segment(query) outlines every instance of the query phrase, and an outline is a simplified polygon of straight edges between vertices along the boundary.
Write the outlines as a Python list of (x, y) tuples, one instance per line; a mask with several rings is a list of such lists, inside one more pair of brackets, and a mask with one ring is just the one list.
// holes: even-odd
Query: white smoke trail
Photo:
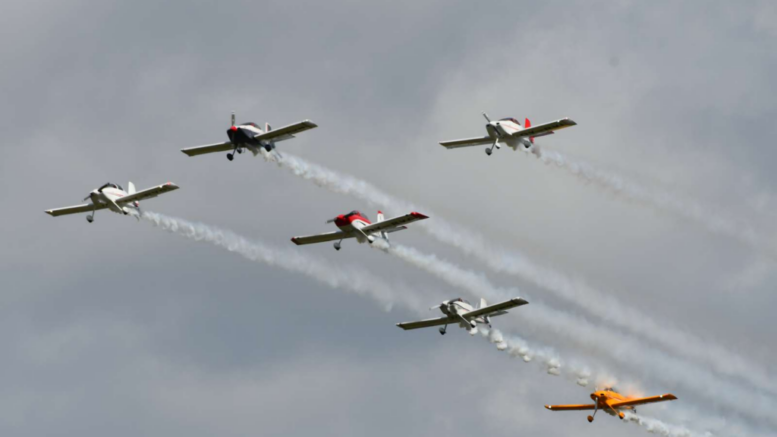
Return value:
[[(589, 315), (596, 317), (607, 314), (605, 321), (620, 329), (645, 338), (677, 355), (711, 367), (714, 371), (733, 379), (747, 381), (753, 388), (777, 394), (777, 380), (766, 368), (719, 345), (675, 327), (671, 322), (656, 320), (618, 301), (615, 293), (604, 293), (593, 288), (580, 280), (573, 279), (562, 273), (536, 264), (519, 251), (507, 249), (487, 242), (478, 232), (450, 222), (428, 211), (422, 211), (432, 216), (432, 220), (421, 222), (417, 225), (439, 241), (452, 246), (471, 256), (478, 258), (494, 271), (518, 276), (586, 310)], [(274, 154), (263, 153), (264, 158), (300, 177), (336, 193), (351, 195), (376, 206), (398, 211), (417, 210), (416, 206), (388, 194), (362, 180), (327, 169), (286, 153), (282, 158)]]
[[(662, 380), (674, 387), (679, 387), (694, 391), (699, 397), (728, 410), (733, 410), (745, 415), (777, 425), (777, 418), (772, 414), (777, 405), (774, 400), (763, 395), (720, 380), (704, 368), (634, 343), (633, 339), (613, 330), (593, 325), (586, 319), (553, 309), (533, 299), (527, 299), (531, 302), (528, 308), (520, 310), (515, 322), (523, 327), (531, 327), (552, 333), (556, 336), (570, 340), (579, 347), (600, 356), (605, 356), (627, 368), (641, 368), (643, 372)], [(494, 286), (486, 277), (412, 248), (394, 244), (390, 247), (378, 246), (383, 250), (438, 277), (450, 285), (468, 291), (475, 297), (484, 297), (489, 300), (506, 299), (520, 296), (516, 288), (502, 289)], [(509, 323), (511, 318), (504, 318), (499, 321)]]
[[(379, 302), (386, 310), (390, 310), (395, 303), (399, 303), (408, 308), (415, 310), (426, 306), (426, 300), (420, 292), (399, 293), (395, 290), (408, 290), (412, 288), (402, 284), (394, 286), (387, 284), (379, 278), (361, 269), (342, 267), (308, 256), (297, 250), (275, 247), (256, 241), (251, 241), (230, 231), (200, 223), (192, 222), (144, 210), (142, 218), (163, 229), (195, 241), (201, 241), (213, 244), (240, 255), (252, 261), (259, 262), (311, 277), (333, 288), (340, 288), (373, 298)], [(442, 294), (433, 291), (434, 299), (443, 300)]]
[(687, 199), (682, 199), (672, 193), (655, 191), (626, 179), (616, 174), (599, 169), (584, 161), (576, 161), (556, 151), (543, 151), (540, 159), (547, 164), (553, 164), (586, 182), (594, 184), (626, 199), (658, 210), (667, 212), (702, 225), (710, 232), (735, 238), (744, 243), (756, 248), (763, 248), (757, 234), (748, 223), (730, 217), (726, 217), (722, 212), (712, 211), (698, 203)]
[(686, 428), (665, 423), (659, 420), (627, 412), (625, 416), (624, 420), (630, 422), (635, 423), (641, 426), (648, 432), (652, 434), (656, 434), (667, 437), (706, 437), (714, 435), (709, 432), (705, 432), (701, 433), (692, 431)]

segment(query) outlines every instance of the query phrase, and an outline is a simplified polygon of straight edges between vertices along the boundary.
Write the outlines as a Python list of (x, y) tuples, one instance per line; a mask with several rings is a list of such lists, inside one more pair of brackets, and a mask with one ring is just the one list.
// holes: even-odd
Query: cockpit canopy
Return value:
[(369, 220), (368, 217), (357, 210), (353, 210), (344, 216), (346, 218), (348, 218), (352, 216), (357, 215)]
[(470, 305), (471, 307), (471, 303), (466, 300), (465, 300), (461, 298), (457, 298), (450, 301), (451, 303), (458, 302), (462, 302)]
[(245, 125), (254, 127), (259, 128), (259, 127), (256, 123), (252, 122), (248, 122), (246, 123), (242, 123), (242, 125), (244, 125), (245, 127)]
[(499, 121), (510, 121), (520, 126), (520, 124), (516, 119), (512, 118), (504, 118)]
[(109, 183), (106, 183), (97, 190), (100, 192), (101, 192), (106, 188), (114, 188), (124, 191), (124, 190), (120, 185), (108, 182)]

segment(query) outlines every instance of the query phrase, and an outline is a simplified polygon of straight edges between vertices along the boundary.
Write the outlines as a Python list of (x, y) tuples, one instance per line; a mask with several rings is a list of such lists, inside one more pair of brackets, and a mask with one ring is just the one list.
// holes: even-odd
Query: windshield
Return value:
[(115, 188), (124, 191), (122, 187), (120, 185), (108, 182), (109, 183), (106, 183), (97, 190), (100, 192), (101, 192), (106, 188)]
[(520, 124), (516, 119), (512, 118), (504, 118), (499, 121), (510, 121), (520, 126)]

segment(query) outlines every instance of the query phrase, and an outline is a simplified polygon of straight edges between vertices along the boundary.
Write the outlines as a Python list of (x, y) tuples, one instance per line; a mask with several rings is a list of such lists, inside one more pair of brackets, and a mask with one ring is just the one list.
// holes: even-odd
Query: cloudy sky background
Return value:
[[(761, 373), (730, 378), (717, 362), (690, 359), (611, 322), (610, 303), (602, 299), (600, 317), (523, 278), (491, 272), (484, 262), (437, 241), (418, 226), (394, 236), (393, 241), (482, 274), (498, 287), (516, 289), (533, 303), (495, 321), (502, 332), (553, 350), (565, 365), (576, 361), (643, 394), (675, 393), (680, 401), (640, 409), (640, 413), (696, 432), (720, 435), (774, 435), (777, 422), (748, 405), (777, 406), (777, 390), (752, 383), (775, 376), (774, 330), (777, 192), (773, 169), (777, 84), (777, 8), (770, 2), (488, 2), (398, 1), (384, 4), (356, 2), (100, 2), (8, 1), (1, 16), (0, 123), (6, 138), (0, 161), (0, 195), (5, 207), (0, 264), (2, 280), (0, 430), (4, 435), (310, 435), (426, 435), (431, 433), (552, 436), (610, 434), (647, 435), (643, 427), (603, 416), (590, 426), (584, 412), (550, 413), (543, 404), (585, 402), (595, 384), (582, 388), (565, 376), (551, 376), (537, 359), (527, 364), (456, 328), (443, 338), (434, 329), (404, 333), (393, 324), (420, 316), (402, 301), (411, 295), (430, 307), (445, 297), (477, 297), (392, 256), (348, 241), (339, 253), (328, 244), (295, 248), (289, 237), (332, 230), (323, 221), (355, 208), (374, 218), (376, 210), (364, 200), (331, 192), (258, 158), (240, 155), (231, 164), (220, 154), (187, 159), (178, 149), (223, 140), (233, 109), (239, 121), (269, 122), (276, 127), (309, 117), (320, 127), (280, 146), (282, 151), (367, 181), (433, 216), (478, 231), (489, 244), (509, 249), (599, 291), (647, 317), (703, 340), (701, 349), (730, 351), (725, 357)], [(182, 190), (142, 204), (146, 209), (215, 226), (337, 266), (366, 272), (397, 288), (395, 306), (286, 271), (101, 210), (90, 226), (81, 215), (52, 219), (43, 210), (77, 203), (92, 189), (109, 180), (125, 186), (130, 179), (140, 188), (173, 180)], [(579, 125), (537, 142), (569, 158), (704, 211), (690, 220), (681, 208), (661, 208), (582, 180), (568, 170), (504, 148), (487, 159), (481, 147), (447, 152), (437, 141), (483, 134), (482, 110), (494, 117), (529, 117), (535, 124), (568, 115)], [(541, 305), (593, 327), (592, 336), (547, 329), (528, 318)], [(709, 231), (711, 219), (737, 223), (733, 232)], [(666, 364), (624, 363), (638, 355)], [(754, 234), (756, 242), (741, 242), (738, 232)]]

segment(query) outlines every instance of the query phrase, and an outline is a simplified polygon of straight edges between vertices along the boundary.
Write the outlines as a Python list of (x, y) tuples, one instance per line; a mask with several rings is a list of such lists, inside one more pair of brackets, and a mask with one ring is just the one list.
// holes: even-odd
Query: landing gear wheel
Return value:
[(333, 246), (334, 246), (335, 250), (339, 251), (341, 248), (341, 246), (339, 242), (335, 242)]
[(242, 151), (242, 149), (237, 149), (237, 153), (240, 154), (242, 154), (243, 149)]
[(228, 160), (231, 161), (235, 158), (234, 157), (233, 153), (229, 153), (226, 155)]
[(592, 415), (591, 417), (590, 414), (587, 418), (589, 422), (589, 423), (593, 422), (594, 419)]
[(94, 221), (94, 217), (92, 216), (87, 216), (86, 219), (89, 223), (92, 223)]
[(441, 335), (445, 335), (446, 334), (446, 330), (443, 328), (439, 328), (439, 331)]
[(489, 157), (492, 153), (492, 150), (487, 148), (485, 151), (485, 152)]

